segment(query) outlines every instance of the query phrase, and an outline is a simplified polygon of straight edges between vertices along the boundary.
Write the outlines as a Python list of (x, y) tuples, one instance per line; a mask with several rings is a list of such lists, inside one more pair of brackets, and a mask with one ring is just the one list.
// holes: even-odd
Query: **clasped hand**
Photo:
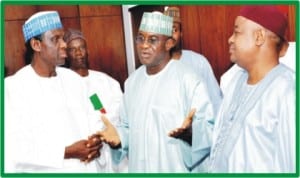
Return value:
[(89, 136), (87, 140), (84, 139), (76, 142), (71, 145), (66, 147), (65, 150), (65, 159), (74, 158), (81, 160), (83, 162), (87, 163), (97, 158), (101, 155), (100, 150), (102, 147), (103, 146), (101, 141), (98, 136), (99, 135), (94, 134), (90, 136)]

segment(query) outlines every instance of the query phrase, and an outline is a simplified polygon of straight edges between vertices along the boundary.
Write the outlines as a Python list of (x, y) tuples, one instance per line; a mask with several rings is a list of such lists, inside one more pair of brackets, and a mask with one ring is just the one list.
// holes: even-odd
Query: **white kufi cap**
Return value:
[(173, 18), (165, 15), (160, 12), (156, 12), (148, 13), (150, 12), (145, 12), (143, 15), (139, 29), (141, 31), (154, 33), (168, 36), (172, 36), (172, 30), (173, 22)]

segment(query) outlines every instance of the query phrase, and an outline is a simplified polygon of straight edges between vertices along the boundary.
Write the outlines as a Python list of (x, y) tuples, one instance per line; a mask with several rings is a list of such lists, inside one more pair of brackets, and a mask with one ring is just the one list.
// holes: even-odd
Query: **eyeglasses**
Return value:
[(145, 41), (149, 44), (153, 46), (154, 46), (158, 45), (160, 41), (159, 37), (155, 36), (151, 36), (147, 38), (146, 39), (143, 35), (140, 35), (136, 36), (135, 40), (136, 44), (140, 45), (145, 43)]

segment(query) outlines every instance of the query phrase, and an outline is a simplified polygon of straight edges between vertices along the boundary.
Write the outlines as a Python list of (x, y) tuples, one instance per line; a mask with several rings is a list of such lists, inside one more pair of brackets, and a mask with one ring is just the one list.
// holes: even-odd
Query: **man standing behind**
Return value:
[(183, 63), (191, 68), (197, 75), (201, 76), (206, 83), (209, 90), (209, 95), (214, 106), (214, 112), (217, 113), (222, 99), (222, 94), (219, 86), (212, 69), (209, 63), (206, 58), (202, 55), (190, 50), (186, 50), (182, 49), (182, 36), (183, 38), (182, 26), (180, 16), (180, 11), (178, 7), (165, 7), (165, 11), (164, 14), (173, 17), (173, 26), (172, 37), (175, 41), (175, 46), (171, 49), (171, 53), (172, 59), (179, 60)]
[(293, 71), (284, 65), (279, 63), (279, 57), (281, 56), (282, 48), (285, 43), (284, 33), (287, 27), (287, 19), (275, 6), (244, 6), (235, 20), (234, 32), (228, 41), (230, 47), (229, 51), (231, 61), (235, 63), (243, 69), (237, 72), (226, 92), (217, 118), (214, 132), (210, 171), (213, 172), (256, 173), (295, 173), (295, 122), (295, 107), (296, 103), (295, 90), (295, 75)]
[(93, 159), (100, 156), (99, 149), (103, 146), (98, 138), (93, 136), (87, 139), (89, 134), (91, 134), (89, 126), (88, 107), (86, 100), (86, 91), (80, 77), (70, 70), (57, 66), (65, 64), (66, 52), (66, 44), (63, 39), (64, 33), (59, 15), (56, 11), (45, 11), (34, 14), (27, 20), (23, 26), (23, 30), (26, 46), (26, 51), (25, 53), (26, 59), (32, 63), (20, 69), (16, 74), (5, 79), (5, 173), (22, 172), (29, 172), (33, 173), (40, 172), (67, 172), (71, 173), (78, 172), (97, 172), (97, 165)]
[[(121, 90), (120, 85), (116, 80), (106, 74), (102, 72), (91, 70), (88, 67), (88, 52), (86, 40), (81, 31), (73, 29), (68, 29), (64, 35), (64, 39), (67, 44), (67, 53), (69, 65), (70, 69), (74, 71), (80, 75), (87, 86), (88, 96), (92, 96), (93, 94), (97, 94), (103, 106), (102, 114), (104, 114), (109, 118), (111, 122), (115, 125), (119, 122), (119, 107), (122, 100), (123, 95)], [(121, 164), (117, 166), (112, 163), (110, 152), (108, 145), (104, 145), (101, 151), (101, 157), (96, 159), (99, 166), (99, 172), (126, 172), (127, 169), (126, 160)], [(93, 130), (97, 132), (102, 125), (101, 113), (98, 111), (93, 112), (93, 107), (89, 113), (92, 115), (96, 115), (97, 120), (95, 120), (89, 125), (94, 126)], [(92, 107), (92, 103), (90, 106)]]
[(136, 45), (139, 58), (143, 65), (134, 72), (125, 82), (125, 90), (123, 103), (121, 107), (121, 126), (115, 129), (104, 117), (107, 128), (103, 131), (99, 133), (102, 140), (110, 144), (112, 148), (113, 158), (117, 163), (124, 156), (128, 153), (129, 159), (129, 172), (140, 172), (144, 173), (163, 172), (189, 172), (193, 158), (190, 143), (194, 146), (194, 140), (175, 139), (167, 135), (169, 131), (181, 125), (187, 115), (192, 108), (196, 108), (196, 112), (193, 120), (193, 127), (202, 135), (200, 145), (198, 145), (194, 151), (199, 157), (204, 157), (209, 154), (214, 116), (212, 103), (208, 95), (206, 85), (199, 76), (190, 71), (187, 67), (176, 60), (171, 60), (170, 50), (173, 46), (173, 39), (171, 38), (173, 21), (171, 17), (166, 16), (159, 12), (153, 12), (151, 13), (144, 13), (141, 22), (136, 39)]
[[(190, 50), (182, 50), (182, 36), (183, 38), (182, 26), (180, 16), (180, 11), (178, 7), (166, 7), (164, 14), (173, 17), (173, 25), (172, 38), (174, 39), (175, 43), (174, 47), (171, 49), (171, 53), (172, 59), (177, 60), (186, 65), (194, 72), (202, 78), (206, 84), (209, 92), (208, 93), (211, 100), (213, 104), (214, 111), (214, 115), (217, 115), (218, 110), (222, 100), (222, 94), (217, 81), (210, 65), (206, 58), (202, 55)], [(204, 160), (200, 160), (193, 165), (193, 172), (207, 172), (208, 163), (209, 157), (206, 157)], [(183, 129), (180, 131), (173, 130), (173, 134), (180, 135), (185, 133), (180, 133)], [(201, 138), (199, 138), (199, 142), (201, 142)], [(194, 135), (194, 136), (196, 140), (196, 135)]]

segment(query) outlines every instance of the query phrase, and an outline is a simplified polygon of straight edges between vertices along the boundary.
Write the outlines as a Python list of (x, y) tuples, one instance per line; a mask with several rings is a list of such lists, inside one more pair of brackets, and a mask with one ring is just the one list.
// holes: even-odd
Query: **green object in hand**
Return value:
[(94, 94), (89, 97), (91, 102), (92, 102), (93, 106), (95, 110), (100, 110), (101, 112), (101, 113), (105, 114), (106, 112), (101, 101), (100, 100), (97, 94), (96, 93)]

